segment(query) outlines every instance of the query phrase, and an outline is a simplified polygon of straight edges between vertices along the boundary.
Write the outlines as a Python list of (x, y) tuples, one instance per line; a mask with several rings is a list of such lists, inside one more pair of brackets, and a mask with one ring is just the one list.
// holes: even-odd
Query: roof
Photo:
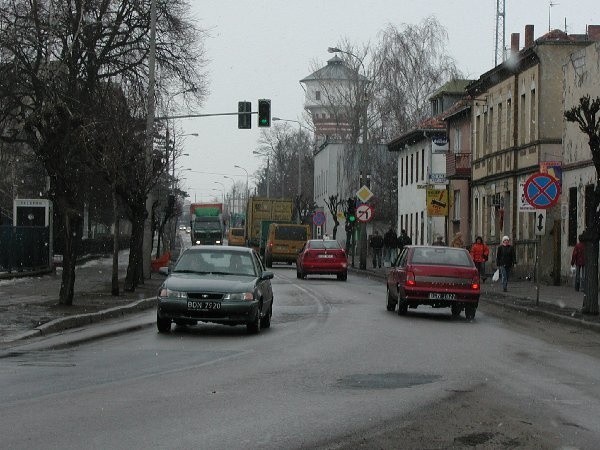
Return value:
[(433, 93), (430, 97), (430, 99), (434, 99), (448, 94), (453, 95), (459, 94), (460, 95), (464, 94), (466, 87), (474, 80), (464, 79), (452, 79), (443, 85)]
[(446, 121), (449, 119), (467, 112), (471, 109), (471, 105), (472, 97), (468, 96), (461, 99), (455, 103), (449, 108), (441, 114), (441, 120)]
[(335, 80), (356, 80), (358, 74), (358, 79), (363, 80), (367, 80), (367, 78), (348, 67), (348, 65), (338, 55), (334, 55), (334, 57), (327, 61), (327, 65), (321, 68), (299, 81), (302, 83), (310, 81)]
[(402, 147), (405, 145), (413, 144), (423, 139), (429, 135), (436, 134), (446, 134), (446, 125), (442, 119), (443, 113), (432, 117), (426, 118), (419, 122), (414, 128), (394, 139), (387, 144), (388, 151), (398, 151), (401, 149), (395, 147)]

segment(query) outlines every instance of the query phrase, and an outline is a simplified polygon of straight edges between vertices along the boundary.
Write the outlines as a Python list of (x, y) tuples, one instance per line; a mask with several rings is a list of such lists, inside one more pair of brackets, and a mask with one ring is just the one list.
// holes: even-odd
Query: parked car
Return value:
[(314, 240), (308, 240), (301, 249), (297, 256), (296, 262), (297, 278), (306, 278), (307, 275), (317, 274), (322, 275), (327, 274), (336, 275), (339, 280), (347, 281), (347, 256), (345, 251), (336, 240), (316, 239)]
[(265, 270), (262, 262), (254, 250), (243, 247), (211, 246), (207, 245), (187, 248), (181, 255), (171, 272), (164, 266), (159, 272), (168, 274), (158, 293), (157, 326), (159, 333), (170, 332), (172, 322), (181, 325), (194, 325), (199, 321), (231, 325), (246, 324), (249, 333), (258, 333), (262, 328), (270, 328), (273, 305), (273, 295), (271, 281), (273, 273)]
[(436, 246), (407, 246), (395, 260), (387, 278), (387, 311), (394, 311), (398, 304), (398, 315), (406, 314), (408, 308), (416, 308), (420, 305), (428, 305), (435, 308), (451, 307), (452, 316), (458, 317), (464, 308), (466, 318), (470, 320), (474, 319), (480, 296), (480, 284), (478, 272), (467, 250), (459, 248)]

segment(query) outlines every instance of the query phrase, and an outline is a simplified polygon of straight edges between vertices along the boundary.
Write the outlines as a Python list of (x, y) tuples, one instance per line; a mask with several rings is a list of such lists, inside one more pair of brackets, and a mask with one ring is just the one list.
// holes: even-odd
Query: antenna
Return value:
[(505, 39), (505, 0), (496, 0), (496, 16), (495, 57), (494, 62), (496, 66), (504, 61)]
[(554, 2), (551, 0), (549, 0), (548, 15), (548, 31), (551, 31), (551, 8), (554, 6), (559, 5), (559, 3)]

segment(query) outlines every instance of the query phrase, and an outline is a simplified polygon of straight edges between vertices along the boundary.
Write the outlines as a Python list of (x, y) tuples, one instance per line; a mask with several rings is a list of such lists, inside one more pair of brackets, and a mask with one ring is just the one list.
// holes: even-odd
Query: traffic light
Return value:
[(238, 104), (238, 129), (251, 129), (251, 103), (247, 101), (239, 101)]
[(353, 225), (356, 220), (356, 199), (351, 197), (347, 199), (347, 208), (345, 216), (346, 216), (346, 222)]
[(271, 123), (271, 100), (267, 99), (258, 99), (258, 127), (270, 127)]

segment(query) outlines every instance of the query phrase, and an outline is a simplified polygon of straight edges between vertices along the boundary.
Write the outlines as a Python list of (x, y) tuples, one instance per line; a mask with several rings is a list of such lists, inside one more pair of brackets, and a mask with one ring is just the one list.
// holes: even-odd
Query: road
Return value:
[(208, 448), (212, 449), (259, 448), (465, 448), (476, 445), (480, 448), (596, 448), (600, 438), (599, 338), (596, 334), (526, 317), (509, 320), (490, 306), (479, 312), (475, 321), (452, 320), (449, 311), (420, 308), (403, 317), (385, 310), (385, 290), (382, 282), (350, 274), (347, 283), (326, 277), (296, 280), (294, 266), (276, 266), (274, 283), (275, 301), (272, 328), (250, 336), (244, 328), (202, 324), (196, 327), (176, 328), (168, 335), (158, 334), (154, 327), (65, 349), (13, 353), (0, 359), (0, 430), (3, 448)]

